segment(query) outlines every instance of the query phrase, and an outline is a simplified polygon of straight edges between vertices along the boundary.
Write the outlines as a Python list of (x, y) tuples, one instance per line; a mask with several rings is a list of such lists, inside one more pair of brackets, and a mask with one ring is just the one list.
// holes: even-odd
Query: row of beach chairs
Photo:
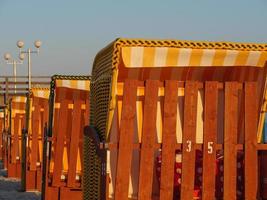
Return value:
[(1, 120), (2, 142), (1, 155), (8, 173), (8, 177), (17, 178), (21, 179), (22, 185), (22, 190), (31, 191), (33, 190), (42, 191), (43, 199), (65, 199), (74, 198), (82, 199), (81, 183), (82, 175), (82, 151), (83, 127), (89, 123), (89, 90), (90, 80), (89, 76), (52, 76), (51, 88), (32, 88), (30, 95), (25, 96), (13, 97), (7, 107), (3, 109)]

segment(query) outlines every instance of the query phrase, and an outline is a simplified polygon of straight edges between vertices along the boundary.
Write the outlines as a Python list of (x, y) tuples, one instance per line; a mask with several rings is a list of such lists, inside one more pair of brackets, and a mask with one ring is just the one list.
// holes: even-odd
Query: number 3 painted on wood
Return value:
[(187, 147), (186, 151), (189, 152), (191, 152), (192, 148), (192, 142), (189, 140), (187, 140), (186, 143), (187, 143)]

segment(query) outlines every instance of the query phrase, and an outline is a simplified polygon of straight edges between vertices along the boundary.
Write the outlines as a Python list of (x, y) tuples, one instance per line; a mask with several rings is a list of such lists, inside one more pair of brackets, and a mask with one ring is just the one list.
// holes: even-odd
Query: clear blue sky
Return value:
[[(12, 74), (12, 66), (6, 65), (3, 59), (3, 54), (7, 51), (11, 53), (15, 56), (17, 54), (16, 41), (20, 39), (24, 40), (27, 47), (32, 47), (34, 40), (38, 39), (42, 40), (43, 44), (40, 55), (38, 57), (34, 55), (32, 59), (33, 65), (33, 72), (35, 75), (70, 74), (90, 74), (92, 64), (94, 57), (99, 50), (118, 37), (193, 40), (250, 42), (261, 43), (267, 43), (267, 0), (130, 0), (53, 0), (0, 0), (0, 75)], [(18, 75), (22, 75), (27, 73), (27, 63), (19, 67)]]

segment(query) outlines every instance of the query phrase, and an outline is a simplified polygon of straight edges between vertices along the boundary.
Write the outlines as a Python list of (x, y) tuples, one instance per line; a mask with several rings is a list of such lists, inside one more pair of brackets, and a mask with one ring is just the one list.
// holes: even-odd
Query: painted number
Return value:
[(187, 145), (186, 151), (188, 152), (191, 152), (192, 148), (192, 141), (188, 140), (186, 141)]
[(208, 154), (212, 154), (213, 152), (213, 142), (208, 142)]

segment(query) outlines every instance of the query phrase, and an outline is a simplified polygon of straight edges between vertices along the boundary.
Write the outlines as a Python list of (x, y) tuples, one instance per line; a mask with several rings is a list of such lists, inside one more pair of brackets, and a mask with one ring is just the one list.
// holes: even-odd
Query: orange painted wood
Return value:
[(40, 114), (40, 107), (37, 102), (34, 105), (34, 111), (32, 113), (32, 129), (31, 152), (30, 170), (36, 171), (36, 166), (38, 155), (38, 140), (39, 132)]
[(235, 147), (237, 143), (237, 139), (238, 117), (238, 84), (234, 82), (225, 82), (225, 110), (224, 117), (225, 115), (224, 128), (224, 199), (236, 199), (236, 181), (237, 161), (237, 152)]
[(216, 166), (216, 153), (217, 131), (217, 124), (218, 102), (218, 82), (205, 82), (205, 95), (204, 118), (204, 127), (203, 160), (203, 173), (202, 192), (202, 196), (203, 200), (212, 200), (216, 199), (215, 196), (215, 188)]
[[(48, 99), (44, 106), (44, 112), (43, 117), (44, 115), (44, 126), (47, 122), (48, 125), (49, 111), (49, 102)], [(43, 133), (43, 128), (42, 131)]]
[(178, 93), (178, 81), (165, 81), (165, 87), (164, 110), (163, 119), (162, 142), (162, 154), (161, 173), (160, 180), (161, 178), (160, 191), (160, 200), (173, 200), (173, 191), (174, 169), (175, 156), (176, 134), (176, 123), (177, 115)]
[(36, 187), (36, 171), (34, 171), (26, 170), (26, 191), (34, 190)]
[(16, 178), (21, 179), (21, 163), (17, 163), (15, 164), (16, 166)]
[(85, 103), (86, 107), (84, 114), (85, 116), (84, 115), (85, 121), (85, 126), (88, 126), (89, 124), (90, 110), (90, 99), (86, 99)]
[(64, 143), (65, 135), (67, 131), (67, 120), (68, 114), (67, 116), (68, 110), (68, 102), (67, 100), (63, 100), (60, 105), (59, 114), (59, 118), (54, 120), (60, 120), (59, 122), (54, 125), (57, 125), (57, 127), (55, 128), (57, 131), (56, 135), (57, 139), (55, 143), (54, 163), (54, 168), (52, 182), (52, 186), (60, 186), (61, 177), (63, 162), (63, 157)]
[(153, 176), (154, 166), (154, 146), (156, 139), (156, 119), (157, 111), (158, 89), (159, 81), (148, 80), (146, 83), (145, 88), (144, 111), (144, 118), (142, 134), (142, 145), (141, 149), (140, 168), (139, 181), (138, 200), (144, 200), (151, 199), (152, 193)]
[(40, 191), (41, 193), (42, 187), (41, 189), (42, 185), (42, 170), (37, 170), (36, 173), (36, 187), (37, 191)]
[[(19, 129), (19, 124), (20, 118), (19, 114), (17, 114), (15, 115), (14, 124), (14, 129), (13, 136), (14, 136), (13, 140), (13, 144), (11, 144), (11, 163), (16, 163), (16, 157), (18, 156), (19, 148), (19, 137), (18, 133)], [(11, 140), (12, 142), (12, 137)]]
[(85, 113), (82, 115), (83, 119), (83, 123), (82, 130), (80, 134), (79, 147), (80, 158), (81, 164), (81, 171), (83, 171), (83, 143), (84, 136), (83, 131), (84, 127), (89, 125), (90, 113), (90, 97), (89, 95), (85, 95), (89, 97), (85, 100), (85, 104), (86, 108), (84, 112), (82, 109), (82, 113)]
[(17, 176), (16, 171), (17, 167), (16, 166), (17, 164), (12, 163), (8, 163), (7, 172), (7, 177), (10, 178), (16, 178)]
[(2, 161), (3, 157), (3, 122), (4, 124), (3, 120), (5, 119), (0, 119), (0, 158)]
[(67, 185), (69, 187), (75, 187), (75, 185), (76, 179), (75, 181), (76, 173), (76, 166), (78, 155), (79, 141), (81, 129), (81, 106), (83, 102), (80, 100), (75, 100), (74, 103), (72, 119), (72, 126), (70, 142), (70, 151), (69, 158), (68, 178)]
[(72, 190), (69, 188), (65, 187), (61, 187), (60, 190), (60, 200), (80, 200), (84, 199), (82, 197), (82, 191), (80, 190)]
[(122, 104), (122, 111), (119, 142), (118, 156), (117, 167), (116, 179), (115, 188), (115, 200), (124, 200), (128, 198), (129, 180), (130, 171), (131, 171), (132, 156), (134, 133), (134, 122), (136, 114), (136, 107), (137, 85), (137, 80), (126, 80), (124, 84), (124, 94)]
[(254, 82), (249, 82), (245, 83), (245, 199), (257, 199), (258, 179), (258, 170), (257, 147), (256, 149), (257, 143), (257, 118), (258, 120), (257, 111), (257, 100), (258, 102), (257, 93), (256, 95), (257, 91), (256, 83)]
[(195, 168), (195, 160), (196, 154), (195, 156), (196, 130), (197, 105), (198, 91), (198, 83), (189, 81), (185, 85), (185, 91), (184, 114), (184, 124), (183, 137), (182, 160), (182, 170), (181, 195), (181, 199), (193, 199), (194, 186)]
[[(49, 102), (47, 99), (46, 102), (44, 105), (43, 121), (43, 128), (41, 130), (42, 142), (44, 146), (44, 130), (46, 125), (48, 125), (49, 115)], [(46, 153), (43, 152), (42, 155), (42, 156), (46, 156)], [(43, 162), (43, 158), (39, 161), (42, 162)], [(43, 150), (43, 149), (41, 150), (42, 152)]]
[(52, 187), (48, 186), (47, 188), (46, 186), (45, 195), (44, 193), (45, 198), (43, 199), (48, 200), (59, 200), (60, 198), (60, 188), (56, 187)]

